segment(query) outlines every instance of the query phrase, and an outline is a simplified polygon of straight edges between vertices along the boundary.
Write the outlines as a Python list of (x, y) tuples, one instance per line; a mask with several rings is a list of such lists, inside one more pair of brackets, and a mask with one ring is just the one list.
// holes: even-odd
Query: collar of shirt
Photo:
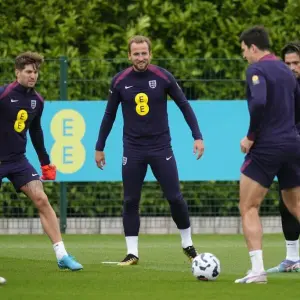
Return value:
[(136, 71), (132, 66), (132, 70), (131, 74), (135, 77), (142, 78), (149, 76), (150, 72), (151, 73), (148, 68), (144, 71)]
[(267, 54), (262, 57), (259, 61), (274, 60), (279, 60), (278, 57), (277, 58), (274, 54), (270, 53), (271, 54)]
[(23, 86), (19, 83), (18, 82), (14, 89), (15, 90), (21, 93), (25, 93), (23, 94), (28, 93), (32, 94), (34, 93), (34, 89), (32, 88), (25, 87)]

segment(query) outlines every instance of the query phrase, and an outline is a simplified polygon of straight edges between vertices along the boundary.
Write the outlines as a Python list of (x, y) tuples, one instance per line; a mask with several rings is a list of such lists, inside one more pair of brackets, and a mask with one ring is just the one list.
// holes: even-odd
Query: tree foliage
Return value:
[[(0, 83), (14, 80), (13, 63), (12, 59), (21, 52), (29, 50), (41, 52), (47, 60), (41, 72), (41, 79), (39, 89), (46, 99), (60, 99), (60, 87), (61, 55), (68, 58), (68, 91), (69, 99), (76, 100), (106, 99), (109, 81), (114, 74), (127, 66), (127, 42), (130, 37), (137, 34), (149, 36), (153, 42), (153, 50), (154, 62), (170, 70), (181, 84), (189, 99), (244, 99), (244, 72), (246, 65), (241, 59), (238, 37), (245, 28), (259, 23), (269, 29), (274, 51), (278, 54), (285, 43), (291, 40), (299, 39), (300, 27), (300, 0), (294, 0), (171, 0), (142, 0), (138, 1), (96, 0), (83, 1), (79, 0), (68, 1), (64, 0), (26, 1), (5, 0), (0, 2), (0, 50), (1, 54), (0, 69)], [(91, 184), (75, 185), (67, 191), (71, 214), (78, 215), (100, 215), (105, 213), (106, 206), (99, 204), (99, 200), (119, 201), (122, 197), (120, 193), (120, 183), (98, 183), (98, 190)], [(195, 183), (193, 188), (187, 183), (182, 183), (183, 193), (189, 193), (190, 205), (200, 206), (204, 214), (222, 206), (220, 215), (227, 215), (236, 210), (237, 195), (227, 190), (220, 189), (219, 183)], [(16, 196), (11, 197), (11, 187), (6, 186), (10, 194), (0, 193), (3, 203), (2, 212), (12, 214), (11, 208), (24, 210), (28, 216), (35, 214), (28, 206), (25, 199), (18, 201)], [(142, 203), (145, 211), (152, 213), (151, 205), (159, 201), (161, 211), (166, 211), (168, 207), (161, 194), (155, 194), (151, 187), (144, 190)], [(45, 185), (51, 199), (58, 199), (59, 190), (57, 185)], [(221, 202), (216, 202), (214, 208), (208, 200), (217, 195)], [(270, 201), (271, 205), (277, 204), (276, 195)], [(120, 213), (120, 201), (119, 204), (116, 215)], [(58, 201), (53, 203), (58, 209)], [(85, 212), (82, 207), (88, 207)]]
[[(70, 99), (106, 99), (109, 81), (114, 74), (127, 66), (127, 42), (130, 37), (136, 34), (148, 35), (153, 41), (154, 62), (168, 68), (178, 79), (190, 99), (240, 99), (244, 97), (244, 88), (243, 84), (245, 64), (231, 59), (240, 59), (240, 46), (237, 38), (245, 28), (257, 24), (262, 24), (268, 28), (273, 42), (273, 50), (278, 53), (285, 42), (298, 38), (300, 27), (300, 2), (296, 0), (212, 0), (208, 1), (190, 0), (144, 0), (136, 1), (96, 0), (82, 1), (48, 0), (41, 2), (27, 2), (8, 0), (0, 2), (1, 16), (0, 14), (1, 32), (0, 50), (3, 58), (11, 59), (24, 50), (34, 50), (43, 53), (48, 60), (42, 71), (40, 89), (47, 99), (59, 99), (60, 66), (57, 57), (64, 56), (68, 57), (68, 93)], [(1, 82), (13, 79), (12, 65), (1, 64)]]

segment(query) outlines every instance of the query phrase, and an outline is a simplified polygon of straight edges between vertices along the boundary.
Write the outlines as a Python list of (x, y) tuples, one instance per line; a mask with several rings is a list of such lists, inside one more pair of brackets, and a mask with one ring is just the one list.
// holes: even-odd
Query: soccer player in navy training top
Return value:
[(298, 202), (300, 195), (300, 138), (295, 124), (300, 120), (300, 90), (295, 77), (285, 63), (278, 59), (270, 51), (269, 35), (263, 27), (256, 26), (247, 30), (242, 33), (240, 40), (244, 58), (250, 63), (246, 73), (247, 89), (247, 99), (250, 116), (250, 123), (248, 132), (246, 137), (242, 139), (240, 144), (242, 152), (246, 154), (245, 160), (241, 168), (240, 189), (240, 201), (239, 206), (242, 219), (243, 230), (250, 256), (252, 267), (246, 276), (234, 282), (238, 283), (267, 283), (267, 277), (264, 268), (262, 250), (262, 228), (258, 213), (259, 207), (275, 177), (277, 176), (283, 199), (290, 212), (300, 220), (300, 206)]
[(171, 147), (167, 113), (167, 95), (171, 96), (182, 112), (191, 130), (194, 141), (194, 153), (197, 153), (197, 160), (201, 157), (204, 150), (204, 146), (196, 117), (188, 101), (173, 76), (165, 69), (150, 64), (151, 56), (151, 43), (148, 38), (141, 36), (135, 36), (128, 43), (128, 56), (133, 65), (119, 73), (113, 78), (109, 92), (109, 97), (105, 113), (102, 121), (96, 146), (95, 160), (99, 168), (103, 169), (105, 162), (104, 148), (106, 140), (111, 130), (119, 104), (121, 103), (124, 121), (123, 136), (124, 147), (122, 173), (124, 192), (123, 217), (123, 223), (128, 255), (118, 265), (130, 265), (137, 264), (139, 259), (138, 250), (138, 237), (140, 224), (139, 213), (139, 205), (142, 186), (146, 173), (149, 164), (154, 175), (160, 184), (165, 195), (170, 205), (172, 217), (180, 232), (183, 250), (191, 261), (197, 254), (192, 242), (190, 223), (187, 204), (184, 200), (180, 190), (176, 161)]
[(77, 262), (66, 252), (59, 228), (56, 214), (51, 206), (45, 193), (38, 173), (25, 156), (27, 140), (26, 132), (29, 131), (32, 143), (37, 153), (41, 166), (43, 180), (54, 180), (56, 176), (56, 170), (55, 166), (50, 164), (49, 156), (45, 148), (43, 133), (41, 126), (41, 118), (44, 106), (44, 100), (34, 89), (37, 81), (39, 69), (43, 61), (43, 57), (37, 53), (33, 52), (26, 52), (19, 55), (15, 60), (15, 67), (16, 81), (10, 84), (0, 87), (0, 185), (3, 178), (7, 177), (12, 183), (17, 191), (25, 194), (33, 201), (39, 212), (41, 222), (46, 233), (52, 242), (59, 267), (64, 269), (79, 270), (83, 267)]
[[(300, 272), (299, 247), (300, 224), (299, 224), (297, 219), (291, 214), (285, 205), (282, 198), (281, 191), (280, 194), (280, 201), (279, 205), (281, 217), (283, 232), (285, 237), (286, 243), (286, 258), (278, 265), (266, 271), (272, 273), (283, 272)], [(300, 85), (300, 42), (288, 42), (283, 48), (281, 52), (282, 58), (284, 61), (294, 74), (297, 79), (298, 85)], [(300, 131), (300, 124), (297, 124), (298, 131)]]

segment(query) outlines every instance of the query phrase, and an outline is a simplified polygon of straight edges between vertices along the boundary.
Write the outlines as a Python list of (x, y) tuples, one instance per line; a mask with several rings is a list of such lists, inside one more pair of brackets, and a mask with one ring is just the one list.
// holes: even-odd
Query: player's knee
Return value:
[(132, 211), (136, 211), (134, 210), (138, 211), (139, 205), (139, 198), (135, 197), (127, 196), (128, 197), (124, 197), (123, 209), (125, 212)]
[(178, 193), (167, 195), (166, 196), (167, 199), (170, 204), (176, 204), (180, 203), (184, 201), (183, 196), (180, 191), (179, 193), (178, 191)]
[(300, 189), (299, 187), (296, 187), (296, 188), (284, 190), (282, 192), (283, 198), (287, 209), (290, 213), (291, 214), (299, 220), (300, 220), (300, 203), (299, 199)]
[(259, 210), (260, 205), (256, 202), (246, 201), (248, 202), (242, 202), (240, 201), (239, 205), (239, 209), (242, 216), (243, 215), (250, 211), (251, 210)]
[(291, 214), (292, 215), (300, 222), (300, 203), (299, 201), (293, 206), (291, 206), (289, 211)]
[(37, 193), (33, 199), (32, 199), (35, 204), (36, 207), (39, 211), (44, 209), (45, 208), (49, 206), (49, 203), (47, 195), (43, 192), (39, 192), (41, 193)]

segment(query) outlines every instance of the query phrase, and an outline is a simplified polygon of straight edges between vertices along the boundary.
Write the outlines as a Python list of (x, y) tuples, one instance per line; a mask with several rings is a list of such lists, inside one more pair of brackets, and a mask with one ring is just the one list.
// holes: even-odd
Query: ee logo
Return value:
[(50, 127), (51, 133), (55, 141), (51, 150), (51, 156), (53, 164), (55, 164), (57, 168), (61, 173), (68, 174), (74, 173), (80, 169), (83, 165), (85, 161), (86, 157), (86, 152), (84, 147), (81, 142), (81, 140), (85, 134), (86, 126), (84, 119), (81, 114), (74, 110), (70, 109), (64, 109), (56, 113), (52, 119)]
[(143, 93), (138, 93), (135, 97), (135, 101), (137, 105), (136, 106), (136, 111), (140, 116), (144, 116), (148, 114), (149, 112), (148, 99), (149, 101), (147, 94)]

